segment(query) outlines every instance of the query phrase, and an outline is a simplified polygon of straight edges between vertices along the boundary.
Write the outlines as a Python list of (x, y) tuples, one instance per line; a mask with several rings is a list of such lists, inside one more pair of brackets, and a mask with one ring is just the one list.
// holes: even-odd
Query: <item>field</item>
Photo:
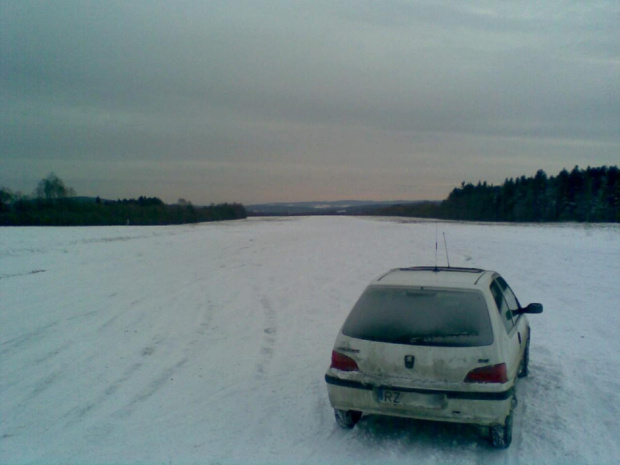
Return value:
[[(164, 227), (0, 228), (0, 462), (4, 464), (47, 464), (170, 463), (174, 464), (501, 463), (618, 463), (620, 459), (620, 354), (620, 225), (514, 225), (404, 221), (347, 217), (307, 217), (258, 219)], [(531, 376), (520, 381), (513, 445), (507, 450), (493, 450), (476, 427), (367, 416), (350, 432), (336, 427), (323, 379), (338, 328), (366, 284), (381, 272), (400, 266), (446, 264), (442, 233), (446, 234), (451, 266), (476, 266), (500, 271), (523, 303), (542, 302), (545, 313), (532, 316)], [(441, 245), (436, 255), (435, 236)]]

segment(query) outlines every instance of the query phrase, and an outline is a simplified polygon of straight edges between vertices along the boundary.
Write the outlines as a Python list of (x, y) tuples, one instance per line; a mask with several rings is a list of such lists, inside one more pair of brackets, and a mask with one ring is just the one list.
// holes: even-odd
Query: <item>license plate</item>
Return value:
[(439, 394), (408, 392), (379, 388), (377, 395), (377, 399), (379, 403), (387, 404), (396, 406), (419, 407), (435, 409), (439, 409), (444, 407), (446, 402), (445, 394)]
[(404, 400), (402, 392), (392, 390), (380, 389), (378, 393), (378, 402), (385, 403), (395, 405), (400, 405)]

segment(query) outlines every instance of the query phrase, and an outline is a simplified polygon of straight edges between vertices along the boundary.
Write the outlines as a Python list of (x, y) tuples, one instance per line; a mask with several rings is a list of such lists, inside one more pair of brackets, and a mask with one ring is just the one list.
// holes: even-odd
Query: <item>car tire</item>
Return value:
[(518, 377), (521, 378), (527, 377), (529, 373), (529, 358), (530, 340), (529, 336), (528, 336), (522, 360), (520, 366), (518, 374)]
[(362, 412), (351, 410), (347, 410), (349, 411), (334, 409), (337, 424), (341, 427), (349, 429), (354, 427), (362, 417)]
[(496, 448), (507, 449), (510, 445), (512, 440), (513, 418), (513, 413), (514, 409), (511, 410), (505, 421), (503, 425), (499, 425), (493, 426), (489, 428), (490, 438), (491, 444)]

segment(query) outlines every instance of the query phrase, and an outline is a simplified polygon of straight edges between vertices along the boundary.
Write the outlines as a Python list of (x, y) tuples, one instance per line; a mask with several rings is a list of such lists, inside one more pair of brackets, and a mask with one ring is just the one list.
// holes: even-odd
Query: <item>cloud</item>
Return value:
[[(486, 180), (528, 173), (501, 168), (513, 165), (515, 170), (559, 169), (583, 159), (599, 164), (617, 163), (620, 120), (619, 96), (620, 53), (615, 21), (619, 7), (613, 2), (548, 2), (537, 4), (481, 2), (461, 3), (436, 1), (254, 2), (82, 1), (60, 0), (53, 2), (6, 2), (0, 24), (2, 103), (0, 148), (12, 171), (2, 168), (1, 184), (32, 177), (29, 183), (45, 175), (48, 164), (69, 162), (69, 175), (86, 186), (95, 178), (112, 179), (113, 163), (148, 165), (175, 175), (166, 195), (177, 198), (174, 189), (183, 186), (187, 172), (173, 168), (177, 163), (204, 163), (225, 176), (224, 162), (238, 169), (280, 174), (260, 179), (283, 186), (278, 196), (299, 196), (288, 178), (309, 178), (303, 195), (310, 195), (313, 182), (319, 197), (334, 179), (329, 173), (344, 166), (360, 176), (357, 186), (403, 184), (389, 176), (427, 166), (420, 180), (428, 177), (435, 162), (450, 174), (432, 185), (459, 182), (470, 165), (463, 160), (476, 156), (475, 174)], [(231, 176), (227, 182), (241, 192), (252, 182)], [(200, 196), (200, 184), (195, 180), (195, 194)], [(388, 186), (379, 195), (390, 197)]]

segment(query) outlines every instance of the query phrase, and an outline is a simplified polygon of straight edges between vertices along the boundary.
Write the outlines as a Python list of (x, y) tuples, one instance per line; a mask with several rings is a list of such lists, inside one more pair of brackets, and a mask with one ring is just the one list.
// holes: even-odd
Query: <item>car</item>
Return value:
[(418, 419), (481, 425), (495, 448), (507, 448), (511, 444), (513, 416), (516, 400), (515, 390), (517, 379), (528, 375), (531, 329), (525, 314), (543, 313), (543, 304), (533, 303), (523, 308), (506, 281), (495, 271), (474, 268), (434, 267), (393, 268), (368, 285), (342, 325), (333, 347), (331, 364), (325, 375), (330, 403), (334, 410), (336, 421), (343, 428), (353, 428), (364, 414), (385, 415)]

